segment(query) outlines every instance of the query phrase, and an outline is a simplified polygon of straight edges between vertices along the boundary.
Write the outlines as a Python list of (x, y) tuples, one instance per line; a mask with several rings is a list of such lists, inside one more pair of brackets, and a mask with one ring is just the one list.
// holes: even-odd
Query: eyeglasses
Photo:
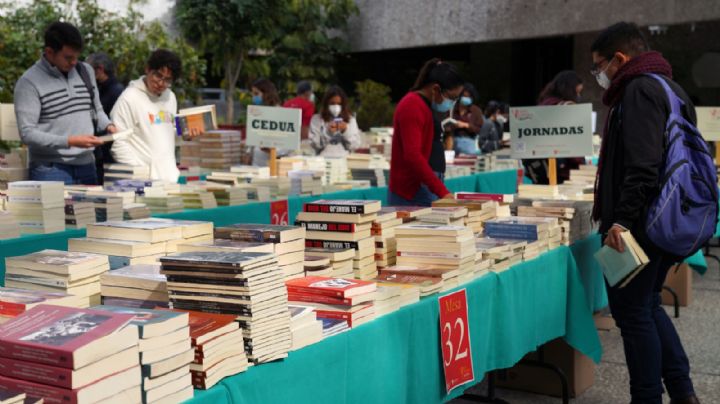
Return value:
[(174, 79), (170, 76), (163, 76), (159, 71), (155, 70), (154, 70), (152, 71), (151, 72), (151, 76), (155, 81), (163, 84), (167, 87), (169, 88), (172, 86)]
[[(591, 67), (590, 72), (593, 76), (597, 76), (600, 72), (606, 70), (601, 68), (601, 66), (607, 62), (608, 64), (609, 62), (608, 58), (604, 58), (597, 63), (593, 63)], [(611, 58), (610, 61), (612, 60)]]

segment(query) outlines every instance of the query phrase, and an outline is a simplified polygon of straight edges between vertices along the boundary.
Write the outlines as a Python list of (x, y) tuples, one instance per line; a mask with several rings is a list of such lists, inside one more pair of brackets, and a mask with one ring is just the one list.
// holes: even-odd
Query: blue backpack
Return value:
[(679, 257), (687, 257), (693, 254), (709, 240), (715, 232), (718, 219), (718, 189), (716, 168), (708, 146), (695, 126), (683, 117), (681, 110), (684, 103), (675, 93), (664, 79), (657, 75), (649, 74), (662, 85), (671, 105), (671, 113), (666, 123), (664, 161), (658, 181), (659, 194), (650, 206), (647, 217), (646, 230), (649, 239), (658, 247), (666, 252)]

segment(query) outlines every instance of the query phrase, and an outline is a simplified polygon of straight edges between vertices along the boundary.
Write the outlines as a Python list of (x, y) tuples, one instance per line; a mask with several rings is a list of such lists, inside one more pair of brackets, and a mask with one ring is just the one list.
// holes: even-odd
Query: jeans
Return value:
[(671, 320), (661, 305), (660, 293), (667, 273), (674, 262), (664, 257), (652, 257), (650, 262), (625, 288), (612, 288), (608, 286), (608, 297), (612, 314), (621, 332), (630, 379), (630, 389), (633, 404), (662, 403), (663, 381), (671, 399), (683, 399), (695, 393), (689, 374), (689, 362), (679, 337)]
[[(419, 189), (411, 200), (406, 199), (388, 189), (387, 201), (389, 206), (431, 206), (435, 200), (439, 199), (437, 195), (433, 194), (425, 184), (421, 184)], [(444, 173), (434, 172), (442, 182), (444, 179)]]
[(72, 165), (60, 163), (31, 163), (29, 173), (30, 180), (39, 181), (59, 181), (63, 182), (67, 185), (97, 185), (97, 176), (96, 167), (94, 163), (82, 165)]
[(479, 151), (476, 138), (472, 138), (465, 136), (457, 136), (454, 140), (454, 148), (456, 155), (462, 154), (477, 155)]

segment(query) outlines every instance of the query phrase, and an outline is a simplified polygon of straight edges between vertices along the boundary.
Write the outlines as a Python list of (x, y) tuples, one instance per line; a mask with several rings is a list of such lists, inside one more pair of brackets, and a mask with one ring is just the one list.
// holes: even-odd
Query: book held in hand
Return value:
[(626, 286), (648, 263), (649, 259), (643, 250), (629, 231), (622, 231), (621, 236), (624, 246), (624, 252), (620, 252), (611, 247), (604, 245), (600, 250), (595, 253), (595, 258), (599, 263), (608, 282), (611, 287), (618, 285), (622, 288)]

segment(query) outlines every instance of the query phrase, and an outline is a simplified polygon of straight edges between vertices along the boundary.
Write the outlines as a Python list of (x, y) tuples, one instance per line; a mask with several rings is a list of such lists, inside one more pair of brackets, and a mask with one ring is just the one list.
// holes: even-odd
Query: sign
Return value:
[(288, 200), (278, 200), (270, 203), (270, 207), (271, 225), (288, 225), (289, 212), (288, 205)]
[(720, 107), (696, 107), (697, 123), (697, 127), (703, 137), (707, 141), (720, 141)]
[(251, 105), (247, 107), (246, 144), (249, 146), (253, 146), (275, 148), (289, 150), (295, 150), (300, 148), (301, 119), (301, 110), (293, 108), (272, 107)]
[(19, 134), (14, 107), (14, 104), (0, 104), (0, 139), (7, 141), (17, 141), (21, 140)]
[(592, 104), (576, 104), (572, 105), (543, 106), (533, 107), (510, 107), (511, 156), (518, 159), (531, 158), (552, 158), (589, 156), (593, 154), (592, 132)]
[(474, 380), (472, 356), (470, 345), (470, 333), (468, 321), (468, 310), (466, 290), (462, 290), (443, 296), (438, 299), (440, 307), (440, 337), (446, 388), (446, 392), (450, 393), (455, 388)]

